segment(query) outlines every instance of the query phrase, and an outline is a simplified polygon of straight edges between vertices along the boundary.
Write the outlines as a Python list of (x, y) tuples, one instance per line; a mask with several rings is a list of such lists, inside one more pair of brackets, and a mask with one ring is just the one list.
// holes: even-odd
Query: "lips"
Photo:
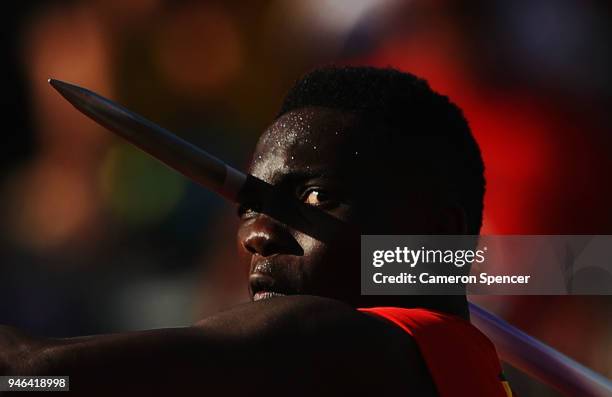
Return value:
[(283, 281), (282, 273), (277, 272), (274, 270), (285, 266), (274, 263), (268, 260), (264, 260), (255, 264), (249, 278), (249, 282), (251, 293), (253, 297), (253, 301), (263, 300), (278, 296), (290, 295), (292, 292)]
[(274, 297), (279, 296), (285, 296), (285, 294), (275, 292), (271, 292), (263, 291), (262, 292), (258, 292), (253, 295), (253, 301), (257, 301), (264, 300)]

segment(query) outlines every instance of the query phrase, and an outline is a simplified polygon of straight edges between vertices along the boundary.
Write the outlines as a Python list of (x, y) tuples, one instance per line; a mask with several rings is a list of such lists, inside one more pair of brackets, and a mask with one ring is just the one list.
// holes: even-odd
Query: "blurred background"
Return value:
[[(69, 336), (191, 324), (202, 317), (247, 299), (246, 262), (236, 248), (234, 207), (129, 146), (81, 115), (46, 84), (49, 76), (82, 85), (115, 100), (243, 169), (259, 135), (270, 123), (287, 89), (302, 74), (320, 64), (364, 64), (395, 67), (427, 78), (434, 89), (450, 96), (464, 111), (482, 148), (486, 166), (487, 188), (483, 234), (612, 234), (612, 100), (611, 10), (609, 3), (573, 0), (502, 1), (368, 0), (237, 1), (77, 0), (12, 2), (13, 11), (2, 13), (3, 129), (0, 157), (0, 323), (18, 326), (40, 335)], [(600, 373), (612, 377), (612, 297), (477, 297), (473, 299), (513, 324)], [(509, 376), (520, 396), (558, 396), (555, 392), (509, 368)]]

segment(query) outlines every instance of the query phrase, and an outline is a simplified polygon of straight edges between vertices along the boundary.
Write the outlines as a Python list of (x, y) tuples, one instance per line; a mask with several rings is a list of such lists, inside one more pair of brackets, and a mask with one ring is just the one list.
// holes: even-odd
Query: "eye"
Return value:
[(303, 195), (302, 201), (306, 204), (316, 206), (321, 206), (326, 204), (330, 202), (330, 197), (328, 193), (323, 190), (317, 188), (313, 188), (306, 191)]

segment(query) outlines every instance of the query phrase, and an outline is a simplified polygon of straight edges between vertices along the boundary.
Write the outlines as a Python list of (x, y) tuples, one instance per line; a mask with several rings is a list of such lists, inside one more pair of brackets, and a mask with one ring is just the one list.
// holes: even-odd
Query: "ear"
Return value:
[(436, 224), (436, 233), (446, 235), (464, 235), (468, 233), (468, 226), (467, 215), (462, 206), (456, 204), (445, 208), (440, 213), (440, 215)]

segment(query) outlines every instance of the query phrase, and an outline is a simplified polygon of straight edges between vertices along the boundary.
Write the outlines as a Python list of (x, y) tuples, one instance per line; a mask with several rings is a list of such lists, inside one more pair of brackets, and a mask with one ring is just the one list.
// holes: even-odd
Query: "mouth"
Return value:
[(279, 296), (285, 296), (287, 295), (281, 293), (268, 291), (262, 291), (255, 293), (253, 296), (253, 301), (257, 301), (264, 300), (274, 297)]
[(249, 284), (253, 301), (257, 301), (264, 300), (279, 296), (285, 296), (290, 294), (288, 290), (281, 285), (278, 280), (269, 273), (266, 269), (256, 266), (253, 273), (249, 277)]

